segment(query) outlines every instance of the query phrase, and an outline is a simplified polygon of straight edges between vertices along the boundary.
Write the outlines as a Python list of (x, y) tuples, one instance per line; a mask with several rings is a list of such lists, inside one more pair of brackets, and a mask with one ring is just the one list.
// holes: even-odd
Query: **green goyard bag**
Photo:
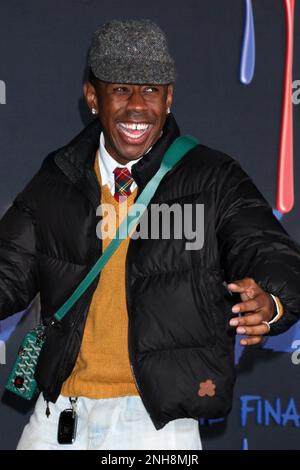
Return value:
[(31, 400), (37, 390), (37, 385), (34, 376), (35, 369), (40, 352), (45, 340), (45, 325), (38, 325), (37, 327), (29, 331), (25, 336), (10, 374), (6, 384), (6, 389), (22, 397), (27, 400)]
[[(75, 303), (86, 290), (100, 272), (121, 243), (123, 239), (127, 237), (132, 230), (137, 224), (145, 211), (161, 180), (182, 157), (195, 146), (199, 144), (198, 140), (188, 135), (177, 138), (168, 149), (164, 155), (159, 169), (148, 183), (133, 206), (131, 206), (125, 219), (120, 225), (117, 230), (114, 238), (90, 271), (67, 300), (57, 311), (54, 315), (55, 320), (61, 321)], [(39, 325), (27, 333), (24, 338), (6, 384), (6, 389), (22, 397), (27, 400), (31, 400), (34, 396), (38, 389), (34, 375), (39, 355), (46, 338), (45, 331), (47, 326)]]

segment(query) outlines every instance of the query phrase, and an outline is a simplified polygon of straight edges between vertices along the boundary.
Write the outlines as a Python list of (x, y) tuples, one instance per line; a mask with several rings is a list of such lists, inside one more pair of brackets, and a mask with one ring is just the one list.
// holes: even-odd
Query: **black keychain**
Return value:
[(77, 422), (78, 417), (76, 410), (78, 397), (70, 397), (69, 400), (71, 404), (71, 408), (66, 409), (62, 411), (59, 418), (57, 438), (59, 444), (73, 444), (76, 438)]

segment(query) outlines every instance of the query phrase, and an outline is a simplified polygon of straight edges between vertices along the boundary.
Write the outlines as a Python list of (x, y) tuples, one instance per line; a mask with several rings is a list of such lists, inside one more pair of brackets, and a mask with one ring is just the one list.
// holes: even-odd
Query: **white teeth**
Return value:
[[(121, 129), (124, 134), (133, 139), (137, 139), (142, 137), (142, 135), (146, 133), (150, 126), (150, 124), (140, 123), (120, 123), (116, 125)], [(131, 131), (139, 131), (139, 133), (138, 134), (130, 132)]]
[(148, 128), (150, 126), (147, 124), (137, 124), (136, 126), (137, 130), (144, 130)]
[(136, 130), (144, 130), (148, 129), (149, 125), (150, 124), (138, 123), (120, 123), (120, 126), (127, 129)]
[(129, 132), (124, 129), (122, 129), (122, 132), (124, 132), (124, 134), (131, 138), (136, 139), (140, 138), (146, 131), (145, 130), (139, 133), (138, 135), (134, 134), (133, 134)]

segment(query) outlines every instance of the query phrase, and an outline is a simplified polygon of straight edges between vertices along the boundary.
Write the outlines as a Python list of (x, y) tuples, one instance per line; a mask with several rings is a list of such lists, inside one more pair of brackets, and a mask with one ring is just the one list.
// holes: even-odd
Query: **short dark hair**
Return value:
[(93, 85), (95, 85), (98, 79), (97, 78), (94, 74), (91, 68), (89, 68), (89, 72), (88, 77), (89, 82)]

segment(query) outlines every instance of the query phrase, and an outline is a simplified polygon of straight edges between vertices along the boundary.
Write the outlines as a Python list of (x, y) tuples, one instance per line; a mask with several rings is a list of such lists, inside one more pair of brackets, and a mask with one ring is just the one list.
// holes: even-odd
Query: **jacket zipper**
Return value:
[[(66, 358), (66, 354), (65, 354), (68, 349), (68, 346), (78, 323), (80, 316), (78, 312), (76, 319), (75, 318), (72, 326), (72, 330), (66, 343), (66, 346), (64, 351), (63, 358), (64, 359)], [(57, 376), (54, 387), (52, 389), (55, 393), (61, 381), (62, 376), (62, 372), (64, 368), (65, 361), (63, 359), (58, 369)], [(48, 402), (52, 400), (47, 399), (50, 398), (48, 393), (48, 396), (44, 397), (46, 398), (47, 404), (46, 414), (47, 416)], [(53, 322), (52, 328), (53, 327), (58, 327), (59, 323), (60, 322)]]
[(130, 318), (129, 297), (129, 292), (128, 277), (129, 279), (128, 272), (128, 260), (127, 262), (129, 248), (132, 241), (130, 238), (129, 242), (126, 256), (125, 265), (125, 287), (126, 301), (128, 317), (128, 349), (130, 364), (131, 369), (133, 378), (137, 389), (139, 393), (142, 400), (143, 402), (143, 395), (139, 385), (138, 385), (132, 359), (133, 357), (130, 345), (130, 340), (131, 336), (130, 331)]
[[(75, 331), (82, 314), (82, 311), (80, 314), (80, 307), (78, 313), (72, 324), (72, 331), (66, 343), (66, 347), (64, 351), (64, 356), (68, 348), (67, 347), (74, 332)], [(56, 391), (61, 381), (62, 377), (62, 372), (64, 368), (65, 361), (63, 359), (57, 371), (57, 378), (55, 382), (55, 386), (51, 389)], [(88, 172), (87, 177), (92, 184), (96, 184), (96, 186), (101, 197), (101, 190), (96, 176), (94, 172)], [(96, 236), (96, 262), (100, 255), (102, 245), (100, 239)], [(93, 198), (89, 197), (89, 199), (93, 206), (95, 210), (100, 202), (101, 198), (97, 199), (93, 195)], [(66, 172), (66, 168), (62, 168), (61, 164), (58, 164), (56, 160), (55, 161), (56, 165), (60, 168), (63, 173), (73, 182), (69, 172)], [(85, 310), (85, 314), (86, 314), (91, 302), (93, 296), (94, 290), (91, 295), (87, 306), (87, 310)], [(53, 327), (57, 327), (60, 323), (55, 321), (53, 323)], [(47, 396), (44, 396), (47, 402), (47, 406), (46, 415), (48, 415), (48, 403)], [(73, 166), (71, 164), (71, 171), (73, 170)], [(77, 301), (80, 302), (82, 298)], [(47, 395), (47, 392), (44, 394)], [(99, 282), (99, 275), (98, 280)]]
[[(69, 337), (68, 341), (66, 343), (66, 347), (64, 351), (64, 356), (63, 356), (65, 359), (65, 353), (68, 349), (68, 346), (73, 335), (77, 327), (77, 326), (82, 314), (81, 310), (80, 305), (79, 306), (76, 318), (74, 320), (72, 327), (72, 332)], [(57, 379), (55, 383), (55, 387), (52, 389), (56, 390), (61, 381), (62, 377), (62, 372), (64, 368), (65, 361), (62, 361), (57, 374)], [(86, 307), (84, 314), (87, 315), (88, 310), (91, 303), (95, 288), (90, 296), (90, 298)], [(54, 322), (52, 327), (56, 327), (59, 323), (60, 322)], [(101, 248), (101, 242), (97, 242), (97, 245), (100, 245), (100, 250)], [(100, 275), (98, 275), (98, 280), (96, 286), (98, 285)], [(82, 297), (77, 301), (82, 301)], [(97, 277), (96, 279), (92, 282), (96, 282)]]

